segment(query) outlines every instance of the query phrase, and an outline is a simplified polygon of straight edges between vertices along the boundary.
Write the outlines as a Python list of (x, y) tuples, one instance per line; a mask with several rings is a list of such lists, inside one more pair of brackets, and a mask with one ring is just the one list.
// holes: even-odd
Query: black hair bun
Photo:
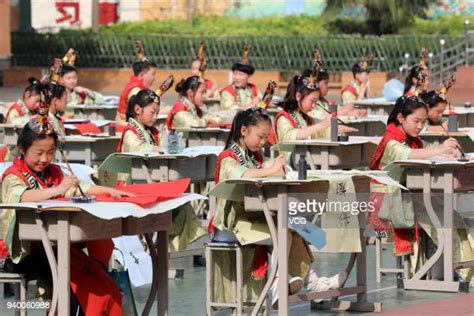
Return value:
[(33, 77), (29, 77), (28, 80), (29, 84), (32, 85), (37, 86), (41, 86), (41, 84), (40, 80), (37, 79)]
[(186, 81), (186, 79), (182, 78), (184, 79), (182, 79), (176, 84), (175, 89), (176, 92), (181, 93), (183, 91), (184, 85)]

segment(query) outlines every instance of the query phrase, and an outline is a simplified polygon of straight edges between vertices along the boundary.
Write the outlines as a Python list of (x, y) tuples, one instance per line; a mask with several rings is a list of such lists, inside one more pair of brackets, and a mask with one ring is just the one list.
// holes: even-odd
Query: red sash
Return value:
[[(295, 120), (291, 114), (283, 110), (279, 112), (278, 112), (276, 116), (275, 115), (274, 125), (274, 129), (270, 130), (269, 136), (268, 137), (268, 141), (271, 145), (275, 145), (277, 142), (277, 136), (279, 136), (274, 134), (277, 132), (277, 122), (280, 117), (284, 117), (285, 118), (290, 122), (294, 129), (295, 128), (299, 128), (297, 121)], [(308, 115), (304, 113), (300, 112), (307, 124), (310, 126), (314, 124), (314, 120)]]
[(406, 143), (413, 149), (419, 149), (424, 148), (420, 138), (413, 138), (408, 136), (395, 125), (396, 124), (390, 123), (387, 127), (386, 131), (381, 141), (378, 146), (370, 164), (370, 169), (375, 170), (379, 170), (379, 164), (384, 152), (387, 145), (391, 140), (395, 140), (401, 143)]
[(121, 91), (118, 108), (118, 112), (125, 115), (128, 103), (128, 96), (131, 90), (138, 87), (141, 90), (145, 89), (145, 87), (142, 81), (138, 78), (134, 76), (131, 76), (128, 83), (127, 84), (122, 92)]
[(211, 80), (205, 79), (204, 79), (205, 81), (207, 90), (211, 90), (213, 89), (215, 85)]
[[(117, 152), (122, 152), (123, 143), (126, 132), (130, 131), (134, 133), (137, 137), (141, 138), (141, 137), (138, 131), (132, 125), (128, 123), (124, 130), (123, 129), (122, 135), (117, 148)], [(149, 131), (151, 133), (153, 140), (156, 145), (159, 145), (159, 130), (154, 127), (145, 127), (145, 129)]]
[[(236, 154), (231, 150), (232, 149), (227, 148), (217, 157), (216, 164), (214, 179), (214, 180), (216, 184), (219, 182), (220, 172), (221, 163), (224, 158), (230, 157), (240, 163), (240, 161)], [(261, 168), (263, 164), (263, 156), (261, 153), (257, 152), (258, 153), (253, 153), (255, 159), (257, 163), (257, 168)]]
[(10, 107), (5, 117), (4, 123), (7, 123), (8, 118), (12, 110), (16, 110), (21, 118), (22, 117), (25, 115), (25, 114), (23, 110), (18, 103), (14, 102)]
[[(170, 130), (172, 129), (172, 122), (175, 115), (181, 111), (190, 112), (190, 109), (180, 100), (178, 100), (173, 107), (170, 113), (169, 113), (165, 123), (169, 131)], [(202, 109), (196, 106), (196, 111), (199, 118), (203, 118), (203, 114)]]
[(348, 85), (344, 88), (342, 89), (341, 94), (341, 96), (344, 92), (348, 91), (349, 92), (357, 98), (359, 97), (359, 95), (355, 87), (350, 84)]
[[(392, 140), (408, 144), (413, 149), (419, 149), (423, 148), (423, 144), (419, 138), (415, 138), (409, 137), (394, 124), (392, 123), (388, 125), (388, 126), (383, 138), (378, 147), (373, 157), (370, 165), (370, 169), (375, 170), (380, 170), (380, 163), (387, 144)], [(412, 230), (408, 229), (403, 229), (393, 228), (395, 247), (395, 254), (401, 255), (411, 253), (413, 250), (412, 241)], [(383, 202), (384, 197), (384, 193), (374, 192), (370, 194), (370, 200), (375, 204), (375, 211), (369, 214), (368, 222), (373, 226), (375, 230), (385, 231), (389, 229), (388, 223), (379, 218), (379, 212)], [(419, 238), (418, 224), (415, 220), (415, 238), (418, 242)], [(373, 179), (371, 183), (380, 183), (374, 180)]]
[[(223, 90), (222, 88), (221, 93), (225, 91), (232, 95), (235, 100), (237, 99), (237, 92), (234, 86), (235, 85), (229, 84), (231, 85), (227, 85)], [(258, 95), (258, 91), (257, 86), (249, 82), (247, 86), (251, 89), (251, 91), (254, 97)]]
[(43, 189), (57, 186), (60, 184), (64, 177), (63, 173), (61, 169), (58, 165), (51, 164), (46, 167), (44, 171), (44, 179), (42, 179), (25, 164), (20, 158), (16, 158), (11, 166), (3, 173), (2, 177), (2, 181), (9, 175), (13, 174), (23, 181), (27, 185), (31, 186), (32, 185), (31, 181), (34, 180), (38, 182)]

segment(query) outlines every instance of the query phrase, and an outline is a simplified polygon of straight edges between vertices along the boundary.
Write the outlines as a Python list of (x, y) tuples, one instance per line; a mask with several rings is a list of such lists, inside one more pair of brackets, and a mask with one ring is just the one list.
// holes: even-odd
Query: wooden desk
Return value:
[(354, 128), (358, 129), (358, 132), (351, 132), (349, 136), (383, 136), (387, 128), (386, 124), (388, 116), (382, 115), (369, 115), (366, 117), (351, 117), (343, 116), (339, 117), (346, 125)]
[[(70, 242), (80, 242), (110, 238), (126, 235), (145, 234), (147, 246), (151, 249), (153, 281), (149, 296), (143, 312), (144, 315), (148, 315), (155, 300), (157, 300), (158, 308), (158, 315), (168, 315), (168, 234), (171, 227), (171, 212), (154, 213), (153, 208), (139, 210), (135, 215), (123, 218), (117, 213), (114, 218), (105, 219), (96, 217), (83, 209), (90, 206), (65, 202), (48, 202), (36, 203), (0, 204), (1, 209), (16, 209), (18, 216), (19, 237), (23, 240), (41, 241), (43, 245), (51, 268), (53, 281), (53, 297), (48, 315), (70, 315)], [(109, 203), (95, 202), (104, 209), (118, 209), (125, 211), (131, 208), (132, 203)], [(158, 232), (158, 242), (154, 243), (151, 236), (153, 232)], [(57, 244), (57, 261), (53, 250), (53, 244)], [(143, 216), (143, 212), (149, 215)]]
[(71, 107), (74, 111), (74, 118), (79, 118), (93, 120), (106, 120), (115, 121), (116, 116), (117, 112), (117, 106), (113, 105), (76, 105)]
[(367, 110), (368, 115), (384, 115), (388, 116), (394, 108), (395, 102), (383, 101), (381, 101), (368, 99), (366, 100), (362, 100), (356, 101), (354, 102), (354, 106), (358, 108), (362, 108)]
[[(474, 127), (474, 108), (456, 107), (452, 106), (454, 107), (451, 107), (458, 117), (458, 123), (460, 124), (457, 126), (461, 128), (466, 127)], [(447, 108), (445, 112), (443, 114), (444, 118), (449, 116), (449, 108)]]
[[(221, 152), (223, 148), (218, 146), (205, 146), (201, 147), (186, 148), (184, 152), (176, 155), (160, 153), (115, 153), (110, 155), (99, 168), (100, 171), (107, 171), (117, 173), (129, 173), (134, 181), (145, 181), (149, 183), (154, 182), (171, 181), (186, 178), (190, 178), (192, 183), (191, 187), (194, 191), (194, 184), (201, 183), (206, 183), (205, 194), (213, 188), (214, 184), (214, 175), (217, 155)], [(214, 210), (217, 202), (213, 198), (209, 200), (209, 209)], [(199, 214), (203, 210), (204, 204), (202, 203), (197, 206)]]
[[(121, 136), (108, 136), (104, 135), (90, 136), (73, 135), (75, 136), (67, 136), (59, 140), (64, 142), (64, 151), (70, 162), (82, 163), (91, 166), (99, 165), (108, 155), (116, 151), (120, 137)], [(0, 124), (0, 127), (3, 131), (3, 139), (5, 145), (16, 146), (18, 138), (22, 130), (23, 126), (8, 124)], [(57, 153), (56, 159), (60, 161), (61, 159), (60, 154)]]
[(231, 129), (205, 127), (207, 128), (187, 128), (177, 129), (178, 132), (183, 132), (184, 138), (188, 139), (187, 140), (187, 147), (206, 146), (224, 146)]
[[(469, 130), (463, 131), (459, 130), (458, 132), (449, 132), (449, 135), (457, 140), (465, 152), (474, 152), (474, 143), (468, 134)], [(442, 144), (448, 137), (445, 132), (422, 132), (419, 137), (424, 141), (429, 144), (438, 145)]]
[(369, 156), (375, 151), (376, 145), (366, 140), (352, 140), (351, 136), (348, 142), (332, 142), (328, 140), (304, 140), (288, 141), (280, 143), (280, 149), (283, 151), (290, 151), (300, 155), (305, 155), (308, 164), (312, 170), (321, 169), (332, 169), (355, 168), (368, 167)]
[[(324, 202), (322, 195), (328, 191), (315, 191), (315, 185), (329, 182), (323, 179), (299, 180), (266, 179), (235, 179), (219, 183), (211, 194), (224, 198), (229, 194), (228, 198), (242, 196), (246, 211), (263, 211), (270, 231), (273, 247), (271, 270), (267, 276), (267, 281), (251, 315), (256, 315), (263, 303), (277, 274), (279, 275), (278, 282), (278, 288), (279, 302), (278, 315), (289, 315), (288, 304), (305, 301), (328, 298), (334, 298), (332, 302), (316, 303), (312, 302), (312, 308), (320, 309), (349, 310), (368, 312), (381, 311), (381, 303), (367, 303), (367, 285), (366, 266), (367, 258), (365, 238), (365, 229), (366, 225), (365, 214), (357, 217), (360, 230), (360, 253), (352, 253), (346, 269), (348, 276), (356, 263), (357, 285), (352, 287), (343, 287), (339, 289), (313, 293), (300, 293), (290, 296), (288, 292), (288, 228), (289, 217), (288, 208), (289, 201), (307, 202), (307, 194), (304, 198), (302, 194), (307, 193), (319, 200), (315, 195), (319, 194)], [(351, 177), (355, 183), (357, 200), (362, 201), (368, 201), (369, 184), (370, 178), (362, 175)], [(356, 302), (344, 301), (337, 300), (338, 296), (356, 294), (357, 298)], [(276, 216), (276, 226), (274, 220)]]
[[(407, 177), (406, 187), (412, 191), (423, 192), (423, 202), (429, 217), (435, 227), (438, 238), (438, 247), (436, 251), (428, 261), (409, 279), (403, 279), (404, 289), (450, 292), (464, 291), (468, 290), (469, 284), (462, 283), (454, 280), (454, 270), (459, 268), (461, 265), (465, 267), (474, 267), (474, 261), (459, 263), (453, 262), (453, 217), (455, 205), (457, 205), (457, 193), (465, 192), (474, 190), (474, 161), (465, 162), (451, 161), (447, 160), (443, 161), (425, 159), (427, 160), (407, 160), (394, 163), (405, 169)], [(430, 270), (441, 257), (443, 257), (444, 271), (443, 280), (429, 280), (423, 279), (424, 275)], [(443, 199), (443, 219), (438, 217), (433, 207), (431, 196), (432, 192), (440, 192), (444, 194)], [(471, 209), (474, 202), (474, 195), (470, 195), (469, 202)]]
[[(72, 162), (82, 163), (91, 166), (98, 166), (112, 153), (116, 152), (120, 136), (66, 136), (64, 139), (64, 152), (69, 161)], [(57, 159), (61, 161), (60, 156), (58, 153)]]

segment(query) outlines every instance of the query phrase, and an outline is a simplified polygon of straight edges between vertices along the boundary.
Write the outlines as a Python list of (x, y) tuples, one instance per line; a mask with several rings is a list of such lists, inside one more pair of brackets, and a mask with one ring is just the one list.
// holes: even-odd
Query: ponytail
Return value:
[(175, 91), (178, 92), (181, 97), (186, 96), (187, 96), (187, 92), (188, 90), (192, 90), (194, 94), (198, 90), (200, 85), (205, 83), (203, 79), (198, 76), (191, 76), (178, 82), (175, 87)]
[(405, 79), (404, 90), (404, 94), (408, 92), (411, 88), (413, 85), (413, 78), (417, 78), (419, 74), (420, 70), (420, 67), (417, 65), (411, 68), (406, 78)]
[(29, 85), (26, 87), (23, 93), (23, 98), (27, 92), (31, 95), (40, 95), (42, 91), (43, 87), (43, 86), (39, 80), (33, 77), (29, 77), (28, 80)]

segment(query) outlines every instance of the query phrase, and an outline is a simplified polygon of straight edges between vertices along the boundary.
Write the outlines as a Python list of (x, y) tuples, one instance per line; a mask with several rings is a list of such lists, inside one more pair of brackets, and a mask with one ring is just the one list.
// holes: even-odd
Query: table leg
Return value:
[(309, 164), (310, 168), (310, 170), (316, 170), (316, 165), (313, 159), (312, 153), (311, 152), (309, 146), (306, 146), (306, 150), (305, 157)]
[(168, 243), (168, 231), (159, 231), (158, 234), (156, 243), (157, 261), (158, 283), (158, 289), (159, 289), (157, 297), (158, 304), (157, 313), (159, 316), (168, 315), (168, 266), (169, 262)]
[(143, 310), (142, 315), (145, 316), (149, 315), (151, 309), (155, 300), (157, 294), (158, 288), (158, 271), (157, 266), (158, 258), (155, 246), (153, 240), (153, 234), (149, 233), (145, 233), (145, 239), (146, 243), (150, 252), (150, 256), (152, 261), (152, 282), (150, 292)]
[(92, 145), (91, 143), (87, 143), (87, 145), (85, 149), (85, 164), (88, 166), (92, 166)]
[(68, 212), (58, 212), (58, 256), (58, 315), (70, 315), (70, 257), (69, 214)]
[(279, 264), (278, 269), (278, 294), (279, 298), (278, 305), (278, 315), (288, 315), (288, 247), (289, 249), (288, 240), (288, 203), (287, 188), (281, 185), (278, 189), (278, 212), (277, 216), (278, 254), (278, 260)]
[(444, 179), (445, 183), (444, 188), (444, 221), (443, 225), (444, 237), (444, 281), (453, 281), (454, 274), (453, 267), (453, 170), (446, 170), (444, 173)]
[(48, 262), (50, 266), (52, 276), (53, 286), (52, 301), (50, 306), (49, 315), (52, 316), (56, 315), (57, 306), (58, 300), (58, 267), (54, 252), (52, 247), (51, 242), (48, 237), (47, 232), (44, 226), (44, 224), (38, 212), (35, 212), (35, 221), (37, 225), (41, 232), (41, 238), (44, 249), (47, 256)]
[(269, 290), (273, 283), (277, 273), (278, 265), (278, 247), (277, 230), (270, 210), (264, 194), (263, 190), (260, 186), (258, 189), (258, 195), (261, 202), (265, 218), (267, 223), (269, 227), (270, 233), (272, 240), (273, 250), (271, 256), (271, 269), (267, 277), (266, 283), (263, 289), (251, 314), (252, 316), (256, 316), (258, 313), (265, 300)]
[(329, 170), (329, 166), (330, 162), (329, 160), (330, 158), (329, 151), (329, 147), (327, 146), (322, 146), (321, 149), (321, 169), (324, 170)]

